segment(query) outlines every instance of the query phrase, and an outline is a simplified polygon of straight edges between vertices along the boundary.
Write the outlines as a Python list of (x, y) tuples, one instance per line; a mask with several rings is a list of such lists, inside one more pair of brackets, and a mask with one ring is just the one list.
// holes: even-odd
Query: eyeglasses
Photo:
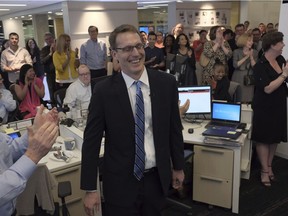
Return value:
[(139, 43), (134, 46), (126, 46), (122, 48), (118, 47), (120, 48), (114, 48), (117, 50), (121, 50), (123, 52), (129, 53), (133, 51), (135, 47), (137, 50), (142, 50), (144, 47), (145, 46), (141, 43)]
[(0, 81), (4, 80), (2, 79), (4, 78), (0, 78)]
[(79, 76), (90, 76), (92, 74), (90, 73), (82, 73), (84, 74), (79, 74)]

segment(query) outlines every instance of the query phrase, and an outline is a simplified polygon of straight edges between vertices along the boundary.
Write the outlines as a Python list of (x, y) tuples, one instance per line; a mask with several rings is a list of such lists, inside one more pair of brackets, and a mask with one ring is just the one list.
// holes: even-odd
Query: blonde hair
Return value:
[(236, 45), (241, 48), (243, 48), (246, 44), (249, 39), (253, 37), (251, 34), (245, 33), (241, 35), (240, 35), (238, 39), (237, 40)]
[[(70, 36), (67, 34), (63, 34), (59, 35), (59, 36), (56, 41), (56, 50), (58, 53), (62, 53), (66, 51), (65, 49), (66, 39), (70, 39), (71, 40)], [(66, 47), (70, 50), (71, 50), (71, 47)]]

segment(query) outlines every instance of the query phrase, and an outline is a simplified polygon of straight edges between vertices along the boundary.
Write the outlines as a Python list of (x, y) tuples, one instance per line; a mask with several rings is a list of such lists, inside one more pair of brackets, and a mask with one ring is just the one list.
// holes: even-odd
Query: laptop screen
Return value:
[(179, 95), (180, 105), (183, 105), (186, 101), (188, 98), (190, 101), (190, 105), (188, 110), (185, 114), (204, 114), (211, 113), (211, 87), (209, 86), (193, 86), (189, 87), (179, 87), (178, 90)]
[(212, 104), (212, 112), (211, 119), (214, 120), (220, 120), (220, 121), (240, 123), (241, 119), (241, 104), (236, 104), (223, 102), (219, 102), (213, 101)]

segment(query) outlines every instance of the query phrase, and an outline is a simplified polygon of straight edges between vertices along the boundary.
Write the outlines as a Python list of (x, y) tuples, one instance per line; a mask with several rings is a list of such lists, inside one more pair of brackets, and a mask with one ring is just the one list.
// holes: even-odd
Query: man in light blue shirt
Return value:
[(103, 42), (98, 40), (98, 28), (95, 26), (89, 26), (88, 31), (90, 38), (85, 43), (81, 45), (80, 52), (80, 63), (83, 64), (87, 65), (91, 72), (91, 78), (101, 77), (102, 76), (106, 76), (107, 74), (106, 66), (107, 64), (107, 51), (106, 44)]
[(16, 106), (16, 102), (13, 98), (13, 96), (9, 90), (5, 89), (5, 87), (3, 83), (4, 81), (1, 74), (0, 75), (0, 123), (7, 123), (8, 119), (8, 115), (10, 111), (11, 112), (15, 110)]
[(38, 162), (48, 153), (55, 141), (58, 135), (58, 118), (56, 109), (54, 109), (47, 114), (43, 113), (44, 108), (42, 104), (40, 109), (39, 109), (35, 118), (33, 126), (27, 128), (28, 132), (21, 137), (14, 140), (9, 136), (0, 132), (0, 216), (11, 216), (15, 210), (16, 199), (19, 194), (22, 193), (25, 188), (27, 181), (34, 171)]

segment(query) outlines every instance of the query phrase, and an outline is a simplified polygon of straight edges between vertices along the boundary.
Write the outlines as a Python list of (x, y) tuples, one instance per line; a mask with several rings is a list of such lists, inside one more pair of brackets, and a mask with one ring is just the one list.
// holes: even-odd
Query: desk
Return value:
[[(183, 137), (185, 143), (200, 146), (229, 149), (229, 150), (233, 151), (233, 168), (232, 173), (233, 171), (232, 186), (232, 213), (239, 213), (239, 198), (240, 180), (242, 168), (245, 176), (249, 178), (250, 172), (251, 146), (250, 141), (248, 138), (248, 134), (242, 134), (243, 142), (237, 147), (218, 145), (217, 146), (204, 143), (204, 138), (201, 133), (205, 130), (205, 126), (207, 122), (204, 122), (200, 125), (183, 122)], [(188, 128), (194, 128), (194, 133), (189, 135)], [(194, 159), (194, 166), (196, 162)]]

